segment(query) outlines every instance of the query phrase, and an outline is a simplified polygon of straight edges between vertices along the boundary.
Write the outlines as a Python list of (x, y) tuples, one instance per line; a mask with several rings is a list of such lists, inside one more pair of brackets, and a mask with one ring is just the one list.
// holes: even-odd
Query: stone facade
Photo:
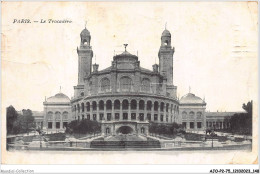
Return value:
[(51, 133), (64, 132), (68, 123), (71, 121), (72, 121), (71, 112), (71, 105), (69, 97), (62, 93), (59, 93), (54, 96), (50, 97), (46, 100), (43, 102), (44, 108), (44, 115), (43, 130), (47, 132), (47, 133)]
[(224, 122), (225, 116), (222, 118), (214, 116), (206, 115), (206, 102), (190, 92), (179, 100), (176, 95), (178, 87), (173, 84), (173, 61), (174, 47), (171, 46), (171, 34), (168, 30), (164, 30), (161, 37), (161, 45), (158, 52), (159, 64), (152, 65), (152, 70), (141, 68), (139, 59), (137, 55), (130, 54), (127, 50), (125, 44), (125, 51), (119, 55), (115, 55), (110, 66), (100, 71), (98, 64), (92, 64), (93, 53), (91, 43), (91, 36), (89, 31), (85, 28), (80, 34), (80, 45), (77, 49), (78, 59), (78, 83), (74, 88), (74, 96), (71, 100), (65, 95), (61, 93), (47, 99), (44, 103), (44, 117), (43, 128), (50, 132), (57, 132), (64, 131), (66, 124), (71, 121), (85, 119), (96, 120), (102, 124), (102, 134), (134, 133), (132, 134), (149, 134), (148, 124), (151, 121), (158, 123), (171, 123), (175, 122), (184, 126), (188, 130), (203, 131), (208, 128), (216, 122), (216, 126), (224, 127)]
[[(158, 55), (160, 65), (154, 64), (151, 70), (140, 67), (140, 62), (138, 56), (129, 53), (126, 49), (123, 53), (114, 56), (111, 64), (108, 68), (101, 70), (98, 69), (99, 65), (97, 64), (92, 65), (93, 72), (91, 68), (93, 54), (90, 43), (90, 39), (87, 42), (86, 47), (82, 42), (86, 40), (85, 38), (91, 38), (89, 31), (85, 28), (81, 33), (81, 44), (78, 50), (79, 64), (79, 78), (77, 86), (74, 86), (74, 96), (71, 101), (72, 109), (72, 117), (79, 120), (84, 119), (96, 120), (102, 123), (102, 133), (117, 134), (121, 127), (128, 126), (130, 132), (148, 134), (148, 121), (154, 121), (160, 123), (170, 123), (178, 121), (179, 109), (179, 102), (176, 95), (177, 88), (173, 83), (173, 59), (174, 49), (171, 45), (171, 33), (167, 30), (163, 31), (161, 38), (161, 44)], [(84, 84), (82, 82), (84, 78)]]

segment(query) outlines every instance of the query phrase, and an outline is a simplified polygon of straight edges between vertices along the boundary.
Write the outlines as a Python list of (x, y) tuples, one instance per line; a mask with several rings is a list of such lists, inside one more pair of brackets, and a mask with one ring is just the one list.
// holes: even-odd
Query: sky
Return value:
[[(128, 43), (127, 50), (133, 54), (138, 54), (141, 66), (151, 70), (154, 63), (159, 63), (158, 54), (161, 35), (165, 27), (171, 32), (172, 45), (175, 49), (173, 68), (173, 81), (177, 88), (177, 95), (181, 97), (189, 92), (189, 87), (195, 95), (205, 99), (207, 104), (206, 111), (242, 111), (242, 104), (252, 99), (257, 104), (258, 86), (257, 81), (258, 71), (257, 48), (257, 2), (76, 2), (2, 2), (2, 53), (1, 57), (2, 69), (2, 111), (11, 104), (16, 110), (27, 109), (42, 111), (45, 98), (52, 96), (60, 91), (69, 96), (73, 97), (73, 86), (77, 85), (78, 65), (77, 47), (80, 43), (80, 33), (84, 28), (87, 20), (87, 28), (91, 34), (91, 45), (97, 60), (93, 59), (99, 66), (100, 70), (110, 66), (114, 53), (120, 54), (124, 49), (123, 44)], [(32, 21), (44, 19), (63, 20), (71, 20), (73, 23), (13, 23), (14, 19), (28, 19)]]

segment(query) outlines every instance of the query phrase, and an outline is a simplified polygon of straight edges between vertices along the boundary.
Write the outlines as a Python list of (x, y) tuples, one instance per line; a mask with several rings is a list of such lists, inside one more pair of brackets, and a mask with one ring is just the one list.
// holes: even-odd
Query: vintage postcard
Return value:
[(249, 2), (2, 2), (2, 49), (1, 56), (2, 70), (2, 115), (1, 120), (2, 164), (258, 164), (258, 2)]

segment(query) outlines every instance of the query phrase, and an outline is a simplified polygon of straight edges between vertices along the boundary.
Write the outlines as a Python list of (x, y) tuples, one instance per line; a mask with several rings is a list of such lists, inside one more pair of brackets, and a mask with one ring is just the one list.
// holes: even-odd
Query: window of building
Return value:
[(48, 112), (47, 116), (48, 120), (52, 120), (53, 118), (53, 112)]
[(112, 110), (112, 101), (111, 100), (107, 100), (106, 103), (106, 110)]
[(128, 106), (129, 106), (128, 100), (123, 100), (122, 105), (122, 109), (124, 110), (128, 110)]
[(82, 120), (84, 120), (84, 115), (82, 115)]
[(56, 122), (56, 129), (60, 129), (60, 122)]
[(197, 119), (202, 119), (202, 113), (201, 112), (197, 112), (196, 115)]
[(150, 80), (148, 78), (144, 78), (142, 81), (141, 86), (141, 90), (144, 92), (149, 92), (150, 90)]
[(55, 112), (55, 118), (56, 120), (60, 120), (61, 118), (61, 113), (59, 112)]
[(168, 116), (166, 116), (166, 122), (168, 122)]
[(128, 113), (123, 113), (123, 120), (128, 120)]
[(202, 126), (202, 122), (197, 122), (197, 128), (201, 128)]
[(102, 100), (100, 101), (99, 102), (99, 110), (104, 110), (104, 101)]
[(101, 91), (103, 92), (111, 90), (110, 89), (110, 80), (107, 78), (103, 78), (101, 81)]
[(163, 113), (164, 109), (164, 104), (165, 103), (161, 102), (160, 107), (160, 111), (162, 111)]
[(139, 110), (144, 110), (144, 100), (140, 100), (139, 103)]
[(154, 102), (154, 111), (158, 111), (158, 102), (156, 102), (158, 101)]
[(152, 107), (152, 102), (151, 101), (147, 101), (147, 106), (146, 110), (151, 111)]
[(96, 101), (93, 101), (92, 104), (93, 111), (96, 111), (97, 109), (97, 105)]
[(151, 118), (151, 114), (147, 114), (147, 118), (150, 122)]
[(187, 119), (187, 112), (183, 111), (182, 114), (182, 119)]
[(68, 118), (68, 112), (66, 111), (62, 113), (62, 116), (63, 120), (67, 120)]
[(101, 113), (99, 115), (99, 120), (103, 120), (104, 119), (104, 115), (105, 114)]
[(139, 116), (140, 121), (144, 121), (144, 114), (142, 113), (140, 113)]
[(119, 113), (115, 113), (115, 120), (119, 120)]
[(87, 117), (88, 120), (90, 120), (90, 114), (88, 114)]
[(48, 129), (52, 129), (52, 122), (48, 122)]
[(81, 104), (82, 111), (83, 113), (85, 108), (84, 103), (81, 103)]
[(190, 122), (190, 129), (194, 129), (194, 122)]
[(114, 105), (114, 109), (116, 110), (120, 110), (120, 101), (119, 100), (115, 100)]
[(166, 107), (166, 112), (170, 111), (169, 110), (169, 104), (167, 102)]
[(66, 128), (68, 124), (68, 122), (63, 122), (63, 128)]
[(111, 113), (107, 113), (107, 121), (111, 121)]
[(195, 115), (193, 111), (192, 110), (189, 114), (189, 119), (194, 119), (194, 115)]
[(183, 129), (184, 127), (186, 130), (186, 122), (182, 122)]
[(93, 120), (96, 121), (97, 120), (96, 115), (97, 114), (93, 114)]
[(154, 114), (154, 121), (157, 121), (158, 119), (158, 115), (156, 114)]
[(90, 110), (90, 103), (88, 101), (86, 104), (86, 108), (89, 113)]
[(136, 120), (136, 113), (131, 113), (131, 120)]
[(137, 101), (135, 100), (131, 100), (131, 110), (136, 110), (137, 108)]
[(163, 115), (160, 115), (160, 121), (163, 122)]
[(131, 91), (132, 86), (132, 82), (131, 78), (124, 76), (126, 77), (122, 77), (120, 80), (120, 87), (121, 91)]

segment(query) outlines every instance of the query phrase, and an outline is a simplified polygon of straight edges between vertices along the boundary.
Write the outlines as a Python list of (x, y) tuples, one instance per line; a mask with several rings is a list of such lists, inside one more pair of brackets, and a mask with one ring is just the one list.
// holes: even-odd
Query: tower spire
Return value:
[(165, 24), (165, 31), (167, 28), (167, 21)]
[(87, 21), (85, 21), (85, 28), (86, 30)]
[(189, 85), (189, 94), (191, 91), (191, 87)]
[(60, 94), (61, 92), (61, 85), (60, 87)]

